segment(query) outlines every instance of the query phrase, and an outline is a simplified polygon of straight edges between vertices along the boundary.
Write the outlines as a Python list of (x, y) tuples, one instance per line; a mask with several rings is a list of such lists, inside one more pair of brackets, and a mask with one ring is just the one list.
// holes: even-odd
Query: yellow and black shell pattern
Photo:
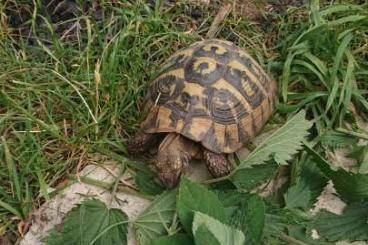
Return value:
[(231, 153), (236, 151), (255, 136), (261, 129), (272, 113), (276, 96), (276, 83), (266, 73), (256, 61), (245, 52), (230, 42), (214, 39), (194, 43), (190, 46), (175, 53), (164, 66), (160, 74), (150, 85), (146, 97), (144, 110), (146, 117), (140, 126), (146, 133), (175, 132), (201, 144), (208, 149), (217, 153)]

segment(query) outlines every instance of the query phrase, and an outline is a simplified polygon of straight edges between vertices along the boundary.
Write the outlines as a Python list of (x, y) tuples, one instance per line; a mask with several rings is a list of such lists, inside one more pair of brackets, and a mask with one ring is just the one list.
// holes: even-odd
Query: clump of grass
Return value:
[(281, 75), (280, 79), (281, 99), (283, 103), (280, 107), (281, 111), (286, 112), (296, 111), (305, 106), (317, 121), (317, 128), (320, 134), (329, 129), (344, 126), (344, 121), (355, 117), (354, 113), (361, 111), (368, 112), (368, 104), (366, 99), (367, 79), (361, 74), (366, 74), (368, 69), (366, 58), (367, 35), (365, 31), (368, 25), (367, 10), (364, 6), (349, 4), (328, 5), (320, 9), (317, 1), (312, 1), (310, 10), (302, 9), (296, 9), (283, 19), (284, 24), (280, 28), (279, 35), (281, 41), (278, 46), (280, 54), (277, 60)]

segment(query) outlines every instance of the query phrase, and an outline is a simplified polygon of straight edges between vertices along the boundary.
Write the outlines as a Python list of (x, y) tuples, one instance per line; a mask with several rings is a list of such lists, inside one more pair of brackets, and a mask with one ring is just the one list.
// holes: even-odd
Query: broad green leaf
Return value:
[(311, 229), (316, 229), (321, 236), (329, 241), (350, 240), (348, 241), (364, 240), (368, 240), (368, 203), (366, 202), (364, 203), (357, 203), (347, 206), (344, 211), (342, 215), (338, 215), (325, 211), (320, 212), (314, 219), (311, 223), (310, 226)]
[[(267, 203), (266, 208), (265, 224), (264, 231), (264, 238), (263, 240), (264, 244), (269, 244), (267, 241), (274, 239), (281, 239), (285, 242), (284, 237), (288, 234), (288, 230), (292, 227), (297, 227), (306, 229), (305, 219), (304, 214), (300, 215), (296, 212), (292, 212), (289, 210), (273, 206), (272, 207), (272, 203)], [(293, 238), (288, 241), (294, 240), (296, 243), (294, 244), (304, 244), (298, 242), (298, 239)], [(287, 243), (280, 243), (283, 244), (289, 244)], [(279, 242), (275, 244), (280, 244)]]
[(328, 180), (323, 173), (318, 167), (316, 163), (312, 161), (312, 158), (307, 154), (302, 154), (299, 161), (294, 161), (291, 177), (291, 181), (293, 184), (287, 191), (284, 195), (284, 197), (286, 208), (311, 208), (316, 201), (318, 197), (322, 192), (324, 188), (327, 184)]
[(135, 183), (136, 183), (139, 190), (144, 193), (151, 195), (156, 195), (161, 193), (164, 191), (164, 187), (154, 181), (155, 174), (151, 172), (145, 172), (139, 171), (136, 176), (135, 179)]
[(220, 245), (244, 245), (245, 241), (245, 237), (243, 233), (236, 229), (224, 224), (217, 220), (212, 217), (200, 212), (195, 212), (194, 216), (193, 223), (192, 231), (197, 245), (219, 244)]
[(284, 214), (274, 213), (267, 213), (266, 217), (265, 218), (265, 222), (264, 233), (265, 237), (276, 237), (283, 233), (285, 233), (287, 229), (291, 222), (289, 222), (288, 218), (283, 215)]
[(194, 245), (194, 242), (190, 236), (186, 234), (174, 234), (176, 235), (166, 236), (160, 237), (152, 242), (151, 244), (154, 245)]
[(262, 164), (266, 161), (272, 158), (280, 165), (287, 165), (287, 161), (291, 159), (293, 155), (297, 153), (302, 147), (302, 143), (305, 138), (308, 134), (308, 129), (312, 126), (311, 122), (305, 119), (305, 112), (306, 111), (302, 110), (290, 119), (279, 129), (268, 138), (260, 145), (244, 160), (240, 164), (235, 171), (254, 165), (258, 164)]
[(190, 232), (192, 227), (191, 227), (193, 220), (194, 212), (198, 211), (204, 213), (213, 217), (217, 219), (222, 222), (226, 222), (225, 210), (222, 204), (216, 195), (216, 194), (208, 190), (204, 187), (196, 183), (192, 182), (186, 178), (182, 178), (179, 188), (179, 192), (177, 200), (177, 212), (181, 223), (187, 232)]
[(105, 204), (98, 200), (92, 199), (91, 200), (87, 200), (73, 208), (66, 217), (64, 221), (60, 232), (54, 231), (47, 237), (47, 245), (54, 245), (77, 244), (82, 245), (104, 245), (127, 244), (127, 228), (128, 216), (119, 209), (109, 209)]
[(207, 228), (205, 224), (201, 224), (197, 229), (195, 235), (194, 233), (195, 239), (195, 241), (196, 245), (208, 244), (219, 245), (223, 245), (218, 240), (214, 234)]
[[(247, 230), (249, 225), (259, 226), (259, 221), (263, 222), (262, 213), (262, 208), (258, 208), (257, 205), (262, 206), (257, 200), (250, 201), (253, 195), (248, 193), (244, 193), (234, 190), (233, 191), (219, 192), (218, 194), (225, 207), (227, 215), (229, 218), (231, 226), (236, 228), (245, 232), (246, 242), (245, 244), (254, 244), (251, 240), (250, 234)], [(274, 244), (272, 243), (267, 243), (272, 240), (278, 240), (279, 236), (287, 234), (288, 227), (293, 227), (297, 225), (302, 226), (303, 222), (303, 219), (296, 216), (288, 210), (272, 206), (272, 203), (268, 202), (263, 202), (264, 208), (264, 223), (262, 235), (262, 242), (265, 244)], [(253, 223), (252, 219), (257, 221)], [(256, 230), (258, 228), (252, 227)]]
[[(241, 212), (245, 214), (245, 209), (240, 208), (240, 206), (244, 203), (250, 198), (252, 194), (244, 192), (240, 192), (239, 190), (230, 190), (226, 191), (223, 191), (217, 192), (217, 194), (224, 207), (226, 216), (228, 221), (229, 221), (229, 224), (235, 225), (238, 229), (242, 229), (243, 228), (240, 224), (244, 224), (238, 219), (237, 215), (238, 211), (243, 211)], [(245, 222), (244, 225), (245, 227)]]
[(160, 236), (167, 234), (167, 229), (170, 225), (174, 217), (175, 211), (176, 195), (177, 191), (169, 191), (162, 194), (152, 202), (152, 204), (141, 213), (139, 215), (133, 223), (136, 230), (137, 238), (141, 245), (150, 245), (154, 239), (156, 239)]
[(230, 179), (237, 188), (242, 190), (249, 191), (272, 178), (274, 174), (278, 167), (276, 163), (272, 162), (268, 163), (270, 164), (254, 165), (248, 168), (238, 169), (240, 170), (235, 171), (233, 175), (231, 175)]
[(354, 202), (358, 201), (367, 200), (368, 198), (368, 175), (360, 174), (358, 173), (356, 174), (340, 169), (336, 171), (332, 170), (328, 162), (310, 147), (307, 145), (305, 145), (305, 148), (312, 157), (324, 174), (330, 179), (331, 179), (333, 183), (336, 190), (343, 200), (350, 202)]
[(295, 185), (289, 188), (288, 190), (284, 195), (285, 203), (287, 208), (304, 208), (308, 207), (309, 202), (311, 198), (311, 191), (310, 191), (308, 186), (307, 185), (304, 181), (298, 181)]
[(349, 135), (339, 132), (332, 130), (327, 130), (322, 136), (321, 134), (320, 140), (322, 144), (335, 148), (336, 148), (347, 145), (352, 145), (358, 142), (356, 137), (352, 137)]
[(246, 231), (245, 233), (247, 237), (251, 239), (251, 244), (261, 244), (261, 239), (262, 239), (265, 222), (265, 205), (262, 198), (258, 195), (254, 195), (247, 201), (246, 206)]
[(308, 205), (308, 207), (310, 207), (315, 203), (322, 192), (325, 186), (327, 185), (328, 179), (323, 173), (315, 162), (313, 162), (311, 157), (307, 156), (306, 160), (302, 163), (300, 176), (299, 180), (304, 182), (307, 185), (311, 195), (310, 194), (310, 199)]
[(348, 202), (352, 202), (364, 200), (368, 200), (368, 175), (358, 173), (356, 174), (340, 169), (336, 171), (325, 171), (326, 175), (331, 179), (337, 192), (341, 195), (341, 198)]
[[(229, 204), (234, 207), (229, 214), (230, 216), (230, 222), (232, 226), (244, 232), (246, 237), (246, 244), (260, 244), (265, 224), (265, 204), (262, 198), (257, 195), (253, 195), (249, 194), (246, 196), (240, 195), (243, 193), (234, 193), (230, 198), (230, 202), (226, 200), (224, 202)], [(239, 196), (238, 200), (233, 199)]]

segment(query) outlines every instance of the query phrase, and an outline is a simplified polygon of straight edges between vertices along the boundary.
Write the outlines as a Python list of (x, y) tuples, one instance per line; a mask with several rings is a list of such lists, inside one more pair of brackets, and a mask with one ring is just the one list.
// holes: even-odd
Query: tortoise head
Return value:
[(160, 151), (155, 160), (155, 165), (158, 175), (159, 180), (166, 186), (169, 188), (174, 188), (179, 183), (181, 175), (188, 165), (189, 163), (189, 159), (187, 155), (183, 152), (164, 151)]

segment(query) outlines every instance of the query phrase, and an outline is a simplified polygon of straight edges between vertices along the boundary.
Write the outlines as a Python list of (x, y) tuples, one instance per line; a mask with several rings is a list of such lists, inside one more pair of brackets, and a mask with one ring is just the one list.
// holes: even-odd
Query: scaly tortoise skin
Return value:
[(212, 176), (219, 177), (229, 173), (232, 167), (230, 163), (226, 158), (226, 154), (235, 152), (254, 137), (262, 128), (272, 113), (276, 96), (276, 84), (250, 55), (230, 42), (214, 39), (194, 43), (190, 46), (175, 53), (164, 66), (160, 74), (151, 84), (146, 95), (144, 111), (145, 118), (141, 125), (141, 131), (128, 143), (128, 150), (133, 154), (142, 153), (154, 145), (159, 143), (157, 133), (167, 133), (160, 145), (155, 162), (160, 180), (169, 187), (175, 186), (178, 182), (182, 173), (188, 165), (190, 158), (203, 158)]

